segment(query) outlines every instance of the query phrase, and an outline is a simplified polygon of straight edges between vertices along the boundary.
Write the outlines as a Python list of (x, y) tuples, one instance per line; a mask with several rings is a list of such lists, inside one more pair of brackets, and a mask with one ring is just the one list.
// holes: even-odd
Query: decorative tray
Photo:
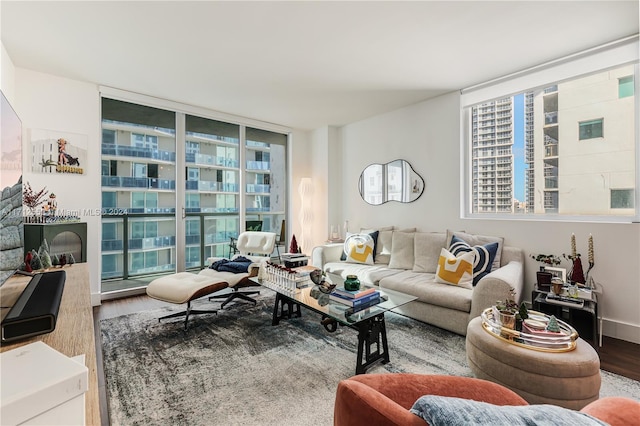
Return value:
[[(561, 332), (555, 333), (544, 330), (533, 330), (528, 327), (523, 327), (523, 331), (519, 331), (502, 326), (499, 320), (494, 318), (494, 312), (492, 308), (486, 308), (481, 315), (483, 329), (490, 334), (511, 344), (529, 349), (547, 352), (567, 352), (575, 349), (578, 336), (577, 331), (563, 320), (556, 319)], [(536, 322), (545, 323), (549, 321), (550, 316), (540, 312), (529, 310), (529, 318)]]

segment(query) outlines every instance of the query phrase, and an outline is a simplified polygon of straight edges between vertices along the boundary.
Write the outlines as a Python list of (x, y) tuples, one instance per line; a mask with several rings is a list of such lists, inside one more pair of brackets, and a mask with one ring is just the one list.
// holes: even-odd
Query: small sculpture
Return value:
[(298, 253), (299, 251), (298, 244), (295, 235), (293, 235), (291, 241), (289, 249), (289, 253)]
[(552, 332), (560, 332), (560, 330), (556, 317), (553, 315), (552, 315), (549, 320), (547, 325), (546, 330)]

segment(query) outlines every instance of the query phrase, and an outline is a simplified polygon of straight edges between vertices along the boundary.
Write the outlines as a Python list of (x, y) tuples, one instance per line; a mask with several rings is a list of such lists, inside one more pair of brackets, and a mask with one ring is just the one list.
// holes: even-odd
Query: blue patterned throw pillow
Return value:
[(491, 272), (492, 265), (498, 250), (498, 244), (497, 242), (481, 245), (471, 246), (461, 239), (453, 235), (449, 249), (449, 250), (453, 255), (457, 257), (461, 254), (467, 252), (475, 252), (475, 258), (473, 270), (473, 286), (475, 286), (479, 280), (489, 273)]

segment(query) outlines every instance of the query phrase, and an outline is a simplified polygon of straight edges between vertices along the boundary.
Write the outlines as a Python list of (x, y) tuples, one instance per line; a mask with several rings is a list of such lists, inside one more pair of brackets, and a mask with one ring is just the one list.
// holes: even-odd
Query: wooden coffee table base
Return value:
[[(364, 374), (370, 366), (379, 361), (385, 364), (390, 361), (389, 354), (384, 313), (379, 314), (348, 326), (358, 332), (358, 347), (355, 374)], [(278, 325), (280, 320), (287, 319), (294, 317), (301, 317), (301, 304), (276, 291), (276, 297), (273, 312), (272, 325)], [(321, 312), (317, 312), (322, 315), (321, 323), (327, 331), (334, 332), (337, 328), (338, 321), (331, 319)], [(310, 307), (303, 305), (313, 311), (315, 311)]]

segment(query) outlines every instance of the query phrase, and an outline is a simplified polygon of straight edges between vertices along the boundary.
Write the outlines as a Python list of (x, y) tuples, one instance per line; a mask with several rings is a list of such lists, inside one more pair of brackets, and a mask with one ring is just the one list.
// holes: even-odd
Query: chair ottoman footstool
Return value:
[(599, 392), (601, 384), (600, 363), (597, 352), (583, 339), (578, 338), (576, 347), (573, 351), (555, 353), (539, 351), (517, 346), (504, 341), (488, 333), (482, 326), (480, 316), (469, 322), (466, 338), (467, 359), (470, 367), (476, 377), (500, 384), (514, 391), (531, 404), (553, 404), (578, 411), (591, 402), (599, 398)]
[(187, 303), (187, 309), (181, 312), (175, 313), (159, 318), (159, 321), (163, 319), (185, 316), (184, 329), (187, 330), (189, 315), (195, 314), (217, 313), (217, 310), (196, 310), (191, 308), (191, 301), (226, 288), (230, 285), (225, 281), (220, 281), (211, 276), (195, 274), (187, 272), (180, 272), (178, 273), (161, 277), (149, 283), (146, 290), (147, 295), (155, 299), (176, 304), (180, 304)]

